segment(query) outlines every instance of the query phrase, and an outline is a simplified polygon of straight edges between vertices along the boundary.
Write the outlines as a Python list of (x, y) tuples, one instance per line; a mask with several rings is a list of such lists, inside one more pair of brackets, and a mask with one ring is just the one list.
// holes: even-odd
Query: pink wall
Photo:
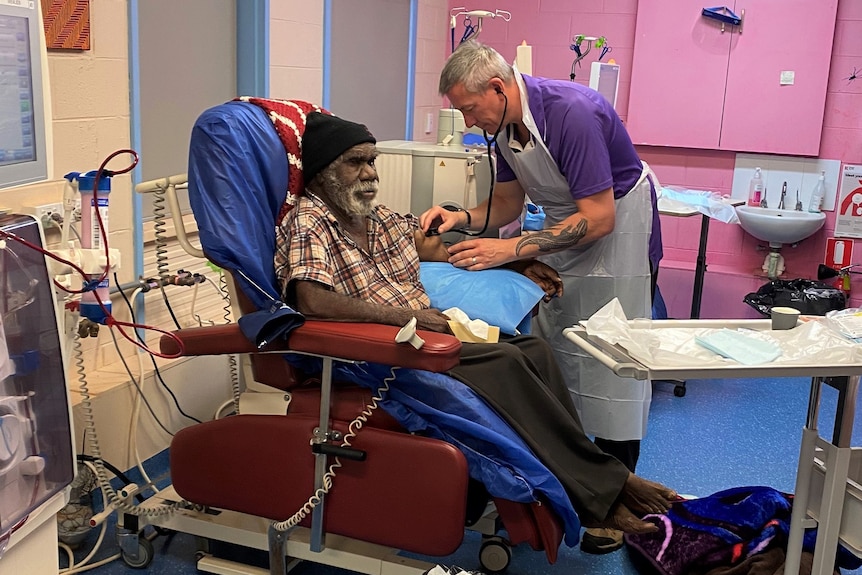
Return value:
[[(511, 11), (512, 21), (486, 20), (480, 40), (493, 46), (509, 60), (514, 60), (516, 47), (523, 39), (533, 46), (533, 73), (538, 76), (568, 79), (575, 53), (568, 47), (576, 34), (607, 37), (613, 49), (610, 55), (622, 66), (617, 108), (625, 122), (627, 112), (638, 0), (495, 0), (493, 8)], [(862, 3), (858, 0), (839, 0), (838, 13), (827, 98), (820, 157), (855, 164), (862, 163), (862, 80), (848, 81), (854, 67), (862, 73)], [(756, 317), (756, 313), (742, 302), (743, 296), (766, 281), (760, 269), (766, 252), (759, 250), (758, 241), (744, 233), (739, 226), (711, 221), (707, 254), (708, 270), (705, 282), (701, 317)], [(650, 164), (664, 185), (677, 185), (729, 194), (732, 184), (735, 153), (678, 148), (638, 147), (642, 158)], [(690, 311), (691, 289), (699, 236), (700, 217), (679, 218), (662, 216), (665, 256), (659, 282), (672, 317), (687, 317)], [(815, 277), (817, 266), (824, 258), (825, 240), (834, 231), (834, 212), (828, 212), (825, 228), (794, 248), (787, 246), (782, 249), (787, 268), (785, 277)], [(576, 71), (576, 81), (587, 85), (590, 64), (598, 54), (594, 50)], [(862, 306), (862, 277), (855, 276), (850, 305)], [(854, 246), (857, 261), (862, 262), (862, 240)], [(463, 2), (449, 0), (449, 8), (464, 6)], [(459, 21), (455, 36), (460, 37), (463, 24)]]
[[(432, 142), (436, 141), (438, 112), (441, 107), (441, 99), (437, 91), (439, 75), (448, 54), (448, 9), (446, 1), (436, 0), (419, 0), (417, 16), (416, 52), (414, 93), (415, 99), (413, 140)], [(426, 120), (429, 114), (433, 123), (430, 131), (426, 131)]]

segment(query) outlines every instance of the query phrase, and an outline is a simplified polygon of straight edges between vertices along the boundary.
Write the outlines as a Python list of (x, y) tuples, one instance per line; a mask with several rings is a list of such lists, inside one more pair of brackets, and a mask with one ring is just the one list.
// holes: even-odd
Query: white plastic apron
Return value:
[[(563, 280), (564, 296), (542, 304), (534, 322), (535, 333), (548, 341), (554, 350), (586, 432), (597, 437), (618, 441), (642, 439), (645, 435), (651, 396), (651, 382), (621, 378), (563, 337), (562, 330), (589, 317), (615, 296), (619, 299), (628, 318), (651, 317), (648, 249), (652, 220), (652, 209), (648, 167), (645, 166), (641, 177), (630, 192), (615, 202), (615, 225), (612, 233), (594, 242), (539, 258), (557, 270)], [(516, 70), (516, 79), (520, 88), (523, 119), (535, 142), (535, 147), (513, 153), (508, 144), (508, 138), (499, 138), (497, 150), (509, 164), (530, 200), (544, 208), (547, 228), (556, 224), (578, 211), (568, 185), (546, 147), (532, 116), (521, 76)]]

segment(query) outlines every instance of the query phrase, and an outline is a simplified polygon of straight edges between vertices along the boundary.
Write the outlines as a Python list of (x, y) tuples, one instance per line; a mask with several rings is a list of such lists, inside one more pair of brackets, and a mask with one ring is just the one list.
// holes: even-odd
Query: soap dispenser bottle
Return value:
[(821, 171), (821, 174), (812, 192), (808, 208), (808, 212), (816, 213), (821, 211), (823, 201), (825, 193), (825, 171)]
[(763, 181), (760, 167), (756, 167), (755, 172), (750, 181), (749, 189), (748, 202), (747, 202), (749, 206), (760, 207), (762, 198), (763, 188)]

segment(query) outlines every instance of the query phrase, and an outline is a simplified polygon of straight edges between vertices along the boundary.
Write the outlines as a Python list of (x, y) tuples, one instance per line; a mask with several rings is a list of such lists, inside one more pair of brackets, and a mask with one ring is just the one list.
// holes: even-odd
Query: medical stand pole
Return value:
[(699, 319), (701, 305), (704, 280), (706, 269), (706, 255), (709, 226), (709, 216), (703, 213), (701, 224), (699, 244), (694, 277), (694, 285), (692, 295), (690, 319)]

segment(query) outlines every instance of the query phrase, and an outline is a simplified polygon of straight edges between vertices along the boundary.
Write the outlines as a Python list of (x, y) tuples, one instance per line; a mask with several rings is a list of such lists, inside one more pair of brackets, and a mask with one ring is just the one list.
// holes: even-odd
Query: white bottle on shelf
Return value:
[(764, 186), (760, 167), (756, 167), (755, 172), (750, 181), (748, 200), (747, 204), (750, 206), (760, 207), (761, 203)]
[(825, 171), (821, 171), (821, 174), (814, 188), (809, 202), (808, 211), (814, 213), (820, 212), (825, 194)]

